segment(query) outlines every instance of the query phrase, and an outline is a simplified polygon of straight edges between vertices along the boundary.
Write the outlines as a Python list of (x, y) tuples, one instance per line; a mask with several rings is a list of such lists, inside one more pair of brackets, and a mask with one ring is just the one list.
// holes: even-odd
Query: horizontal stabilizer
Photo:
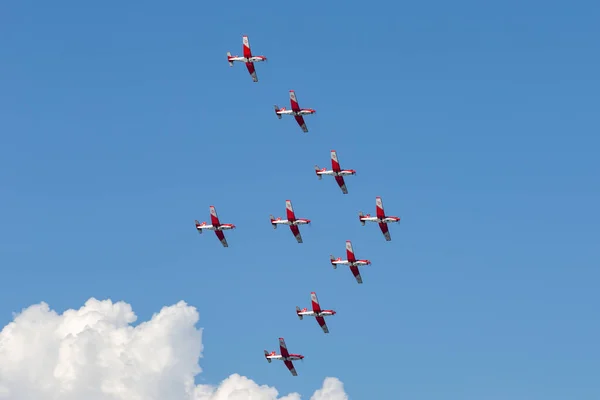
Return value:
[(275, 229), (277, 228), (277, 224), (274, 223), (275, 219), (274, 219), (273, 215), (270, 215), (270, 220), (273, 227)]
[(322, 175), (318, 173), (320, 170), (319, 166), (317, 165), (315, 165), (315, 168), (316, 174), (319, 180), (323, 179), (322, 178)]
[(362, 220), (363, 215), (364, 216), (362, 212), (359, 212), (359, 219), (361, 223), (362, 226), (365, 226), (365, 222), (366, 221)]
[(273, 361), (269, 358), (267, 357), (271, 354), (266, 350), (264, 350), (265, 357), (270, 364)]
[(335, 261), (335, 257), (332, 255), (330, 255), (330, 257), (331, 263), (334, 269), (338, 268), (337, 267), (337, 265), (332, 261)]
[(233, 67), (234, 65), (232, 61), (229, 61), (229, 57), (231, 57), (231, 53), (229, 52), (227, 52), (228, 60), (230, 67)]
[(297, 314), (300, 320), (303, 320), (303, 315), (301, 315), (298, 313), (302, 310), (297, 306), (296, 307)]
[(275, 111), (278, 118), (278, 119), (282, 119), (282, 115), (278, 113), (280, 110), (278, 106), (276, 105), (274, 105)]

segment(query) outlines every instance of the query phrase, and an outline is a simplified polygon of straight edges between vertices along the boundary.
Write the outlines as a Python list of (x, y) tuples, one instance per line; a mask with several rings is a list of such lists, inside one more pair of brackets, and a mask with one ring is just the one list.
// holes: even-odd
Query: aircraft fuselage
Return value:
[(217, 231), (223, 230), (227, 230), (234, 229), (234, 226), (230, 224), (220, 224), (222, 225), (216, 227), (212, 225), (205, 225), (197, 227), (197, 229), (198, 229), (205, 230), (203, 229)]
[(355, 171), (349, 170), (342, 170), (338, 172), (336, 172), (332, 170), (328, 170), (324, 171), (318, 171), (318, 174), (321, 175), (340, 176), (344, 176), (351, 175), (355, 174)]
[(309, 311), (299, 312), (298, 315), (307, 316), (319, 317), (330, 316), (334, 315), (336, 313), (332, 310), (321, 310), (323, 311), (317, 313), (313, 311)]
[(332, 261), (332, 264), (340, 265), (357, 266), (361, 266), (370, 265), (370, 261), (368, 260), (357, 260), (353, 262), (351, 262), (347, 260), (334, 260), (336, 261)]
[(275, 220), (271, 222), (274, 224), (295, 225), (297, 225), (308, 224), (310, 221), (303, 219), (297, 219), (293, 221), (285, 220)]
[(373, 217), (360, 217), (361, 221), (365, 221), (381, 223), (388, 223), (399, 222), (399, 218), (395, 217), (387, 217), (383, 218)]
[(313, 114), (315, 110), (302, 109), (298, 111), (291, 110), (285, 109), (286, 110), (282, 109), (277, 111), (277, 114), (281, 115), (285, 114), (286, 115), (290, 115), (297, 116)]
[(244, 62), (248, 63), (248, 62), (252, 63), (257, 62), (266, 61), (266, 57), (260, 56), (255, 56), (248, 58), (240, 56), (237, 56), (233, 57), (229, 57), (227, 61), (232, 62), (236, 61), (239, 62)]
[(271, 355), (267, 356), (268, 359), (272, 359), (286, 361), (291, 361), (300, 360), (304, 358), (304, 356), (300, 355), (290, 354), (290, 356), (288, 357), (283, 357), (282, 355), (278, 354), (276, 355)]

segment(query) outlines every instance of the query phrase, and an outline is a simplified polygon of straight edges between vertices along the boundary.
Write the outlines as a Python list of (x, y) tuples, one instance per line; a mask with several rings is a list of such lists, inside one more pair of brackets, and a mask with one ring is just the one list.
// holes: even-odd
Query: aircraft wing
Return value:
[(354, 253), (353, 248), (351, 241), (346, 241), (347, 260), (350, 262), (355, 262), (356, 260)]
[(359, 270), (357, 266), (350, 266), (350, 268), (354, 276), (359, 284), (362, 284), (362, 278), (360, 274)]
[(290, 228), (296, 239), (298, 243), (303, 243), (303, 242), (300, 231), (297, 225), (290, 225)]
[(315, 313), (321, 312), (321, 309), (319, 304), (318, 299), (315, 292), (311, 292), (311, 296), (312, 308)]
[(283, 362), (290, 371), (293, 376), (297, 376), (297, 373), (293, 364), (292, 361), (287, 360)]
[(335, 179), (337, 183), (341, 189), (343, 193), (344, 194), (348, 194), (348, 192), (343, 176), (334, 176)]
[(250, 58), (252, 57), (251, 48), (250, 48), (248, 36), (243, 36), (243, 56), (246, 58)]
[(284, 338), (279, 338), (280, 350), (281, 356), (285, 358), (286, 358), (290, 356), (288, 351), (287, 348)]
[(307, 127), (304, 120), (303, 116), (299, 115), (295, 115), (297, 116), (294, 116), (296, 121), (303, 131), (303, 132), (307, 133), (308, 131)]
[(295, 221), (296, 218), (295, 215), (291, 201), (292, 200), (286, 200), (286, 214), (288, 221)]
[(216, 235), (219, 239), (224, 247), (228, 247), (228, 244), (224, 235), (223, 231), (217, 230), (215, 230), (215, 233)]
[(391, 237), (387, 223), (379, 223), (379, 226), (384, 236), (386, 241), (391, 241)]
[(247, 61), (246, 66), (254, 82), (258, 82), (258, 80), (255, 68), (254, 63), (248, 62)]
[(337, 157), (337, 153), (335, 150), (331, 150), (331, 154), (332, 170), (335, 172), (340, 172), (341, 170), (341, 168)]
[(220, 226), (220, 222), (215, 208), (214, 206), (210, 206), (210, 210), (211, 220), (212, 225), (216, 227)]
[(291, 109), (294, 111), (300, 111), (300, 108), (298, 103), (297, 98), (295, 94), (295, 91), (291, 90), (289, 92), (290, 97)]
[(316, 319), (319, 324), (324, 332), (325, 333), (329, 333), (329, 331), (325, 321), (324, 317), (316, 317)]
[(384, 208), (383, 206), (381, 197), (376, 197), (376, 216), (381, 219), (385, 218)]

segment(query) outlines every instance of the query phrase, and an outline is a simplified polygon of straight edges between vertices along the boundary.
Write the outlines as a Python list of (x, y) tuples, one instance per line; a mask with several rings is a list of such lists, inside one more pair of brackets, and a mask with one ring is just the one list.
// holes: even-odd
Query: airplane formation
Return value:
[[(400, 222), (400, 217), (386, 215), (381, 197), (377, 196), (375, 200), (375, 217), (359, 211), (359, 221), (363, 227), (368, 221), (377, 223), (386, 241), (391, 241), (391, 237), (388, 224)], [(357, 174), (354, 169), (341, 169), (336, 150), (330, 150), (331, 170), (315, 165), (315, 172), (319, 180), (324, 176), (333, 176), (343, 194), (349, 194), (344, 177)], [(364, 284), (360, 274), (359, 267), (371, 265), (371, 261), (367, 259), (357, 259), (351, 241), (346, 240), (346, 260), (330, 255), (330, 262), (335, 270), (339, 265), (348, 266), (358, 284)], [(295, 213), (291, 200), (286, 200), (286, 219), (270, 216), (270, 223), (275, 230), (278, 225), (288, 225), (298, 244), (303, 242), (299, 226), (312, 223), (310, 219), (298, 218)], [(283, 107), (274, 106), (277, 118), (281, 119), (283, 115), (292, 115), (304, 133), (309, 132), (303, 116), (317, 113), (314, 109), (300, 107), (294, 90), (290, 90), (289, 95), (291, 107), (287, 109)], [(253, 81), (258, 83), (258, 79), (254, 63), (267, 61), (267, 57), (252, 55), (248, 37), (244, 35), (242, 39), (243, 56), (233, 56), (227, 51), (227, 60), (230, 66), (234, 67), (234, 62), (244, 62)], [(314, 317), (325, 334), (330, 333), (324, 317), (336, 315), (336, 311), (321, 308), (315, 292), (311, 292), (311, 299), (312, 311), (296, 306), (296, 314), (301, 321), (305, 317)], [(201, 235), (203, 230), (213, 230), (223, 247), (229, 247), (223, 231), (235, 229), (236, 225), (229, 223), (221, 223), (216, 211), (215, 206), (211, 205), (210, 210), (211, 223), (194, 221), (197, 230)], [(269, 364), (274, 360), (282, 360), (293, 376), (298, 375), (293, 363), (295, 361), (304, 359), (303, 355), (289, 353), (284, 338), (279, 337), (280, 355), (273, 351), (264, 350), (264, 356)]]

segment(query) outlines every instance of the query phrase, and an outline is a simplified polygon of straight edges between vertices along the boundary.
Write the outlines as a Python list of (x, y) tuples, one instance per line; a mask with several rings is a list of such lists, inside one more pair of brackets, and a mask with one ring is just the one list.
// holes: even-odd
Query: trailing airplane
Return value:
[(266, 349), (264, 352), (265, 357), (270, 364), (273, 359), (278, 360), (282, 360), (293, 376), (297, 376), (297, 373), (295, 369), (292, 361), (297, 360), (303, 360), (305, 356), (298, 354), (290, 354), (287, 349), (284, 338), (279, 338), (280, 350), (281, 354), (277, 354), (273, 350), (270, 354)]
[(316, 113), (316, 110), (308, 108), (300, 108), (295, 94), (294, 90), (290, 90), (289, 92), (291, 107), (290, 111), (284, 107), (280, 108), (275, 104), (275, 112), (278, 118), (281, 119), (283, 115), (293, 115), (297, 122), (304, 132), (308, 132), (303, 116)]
[(357, 171), (350, 169), (346, 169), (342, 170), (340, 166), (336, 151), (331, 149), (331, 156), (332, 170), (328, 170), (325, 168), (320, 169), (318, 165), (315, 165), (315, 171), (317, 176), (320, 181), (323, 175), (332, 175), (335, 179), (344, 194), (347, 194), (348, 192), (343, 176), (351, 175), (355, 175)]
[(211, 205), (210, 208), (211, 224), (210, 225), (205, 222), (199, 223), (198, 220), (195, 220), (195, 225), (198, 233), (202, 234), (202, 230), (213, 230), (221, 242), (224, 247), (228, 247), (228, 244), (224, 235), (223, 231), (226, 230), (236, 229), (235, 225), (231, 224), (221, 224), (217, 215), (215, 207)]
[(370, 260), (365, 259), (363, 260), (357, 260), (355, 257), (351, 241), (347, 240), (346, 243), (347, 260), (342, 260), (340, 256), (336, 259), (332, 254), (330, 257), (333, 268), (336, 269), (338, 265), (348, 265), (358, 283), (361, 284), (363, 283), (358, 267), (361, 266), (369, 265), (371, 264)]
[(303, 241), (299, 229), (298, 225), (309, 224), (311, 222), (309, 219), (297, 218), (296, 217), (290, 200), (286, 200), (286, 207), (287, 219), (282, 219), (279, 216), (276, 220), (271, 214), (270, 218), (270, 222), (275, 230), (279, 224), (289, 225), (291, 230), (295, 237), (298, 243), (303, 243)]
[(371, 218), (370, 214), (363, 215), (363, 213), (359, 211), (359, 220), (364, 227), (365, 222), (377, 222), (384, 236), (386, 241), (391, 241), (391, 236), (388, 227), (388, 223), (396, 222), (400, 222), (400, 217), (394, 216), (386, 216), (384, 210), (381, 197), (376, 197), (376, 216)]
[(311, 292), (312, 311), (310, 311), (306, 308), (301, 309), (296, 305), (296, 313), (300, 320), (302, 320), (304, 316), (310, 316), (315, 317), (325, 334), (330, 332), (329, 331), (324, 318), (326, 316), (331, 316), (336, 314), (336, 311), (332, 310), (323, 310), (321, 309), (315, 292)]
[(251, 50), (249, 43), (248, 36), (243, 35), (243, 56), (232, 56), (230, 52), (227, 52), (227, 59), (231, 68), (234, 66), (234, 62), (244, 62), (254, 82), (258, 82), (257, 74), (256, 73), (254, 63), (257, 62), (267, 61), (267, 58), (264, 56), (253, 56)]

